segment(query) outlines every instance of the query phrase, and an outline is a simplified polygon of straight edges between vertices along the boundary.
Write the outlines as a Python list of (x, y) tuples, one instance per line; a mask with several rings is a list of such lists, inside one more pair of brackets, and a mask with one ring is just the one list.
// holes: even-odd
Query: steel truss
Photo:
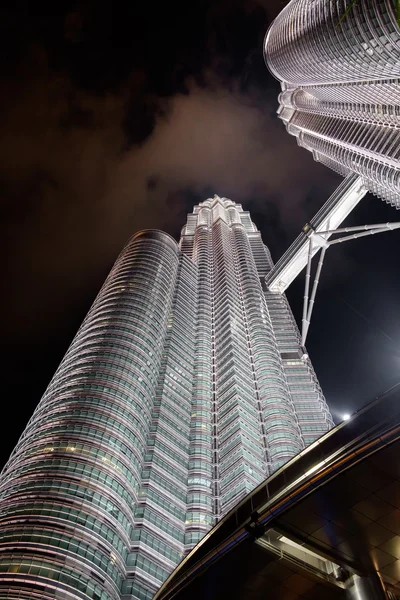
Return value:
[[(400, 221), (393, 223), (388, 223), (367, 225), (333, 229), (321, 231), (315, 231), (312, 226), (304, 228), (309, 239), (308, 246), (308, 258), (306, 270), (305, 285), (302, 317), (301, 340), (302, 347), (304, 348), (308, 333), (316, 295), (326, 252), (330, 246), (350, 240), (394, 230), (400, 228)], [(321, 250), (314, 280), (312, 286), (310, 296), (311, 270), (312, 257)], [(331, 235), (351, 232), (360, 232), (333, 239), (326, 239)], [(303, 360), (309, 357), (304, 349)]]

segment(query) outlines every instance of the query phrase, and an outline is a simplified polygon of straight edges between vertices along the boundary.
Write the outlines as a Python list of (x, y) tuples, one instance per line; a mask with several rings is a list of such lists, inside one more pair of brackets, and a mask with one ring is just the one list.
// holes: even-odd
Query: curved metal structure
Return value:
[[(336, 2), (329, 0), (292, 0), (281, 12), (269, 29), (265, 42), (265, 49), (268, 65), (274, 75), (279, 79), (288, 83), (300, 85), (339, 84), (370, 81), (395, 78), (399, 76), (400, 47), (396, 44), (399, 33), (393, 2), (389, 0), (378, 2), (340, 0)], [(358, 88), (351, 86), (355, 93)]]
[[(218, 598), (223, 594), (233, 599), (286, 598), (288, 594), (292, 598), (356, 598), (360, 600), (395, 599), (400, 597), (400, 551), (398, 457), (400, 445), (400, 383), (391, 390), (327, 434), (271, 476), (241, 502), (214, 528), (179, 566), (157, 593), (155, 600)], [(289, 579), (296, 574), (296, 585), (291, 589)]]
[(292, 0), (272, 23), (265, 40), (265, 56), (268, 67), (281, 84), (279, 116), (284, 122), (289, 133), (296, 136), (299, 145), (311, 151), (315, 159), (345, 176), (351, 173), (358, 174), (368, 190), (400, 209), (400, 31), (396, 18), (393, 0), (374, 2), (367, 0)]
[(165, 333), (178, 272), (179, 252), (175, 241), (162, 232), (144, 231), (133, 237), (119, 257), (3, 471), (0, 486), (0, 598), (54, 598), (55, 590), (65, 598), (111, 600), (119, 600), (131, 543), (130, 539), (135, 523), (134, 511), (141, 485), (141, 473), (147, 447), (158, 372), (161, 363)]

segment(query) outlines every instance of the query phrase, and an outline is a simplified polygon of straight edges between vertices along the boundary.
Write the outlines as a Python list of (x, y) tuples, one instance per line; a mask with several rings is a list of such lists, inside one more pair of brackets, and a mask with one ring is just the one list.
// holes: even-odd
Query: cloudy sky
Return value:
[[(262, 42), (268, 25), (285, 4), (277, 0), (192, 0), (183, 7), (178, 3), (136, 3), (131, 1), (31, 2), (22, 0), (1, 8), (0, 179), (3, 286), (0, 317), (2, 334), (3, 398), (7, 432), (2, 441), (3, 461), (11, 450), (123, 244), (132, 233), (144, 227), (163, 229), (177, 237), (192, 205), (216, 193), (242, 203), (251, 214), (276, 260), (339, 183), (340, 178), (319, 164), (289, 136), (276, 116), (278, 85), (263, 65)], [(394, 233), (330, 250), (307, 346), (334, 416), (356, 409), (398, 381), (400, 361), (399, 284), (396, 276), (399, 239)], [(396, 220), (396, 212), (375, 198), (367, 197), (350, 217), (349, 225)], [(297, 318), (300, 313), (303, 281), (299, 280), (287, 292)]]

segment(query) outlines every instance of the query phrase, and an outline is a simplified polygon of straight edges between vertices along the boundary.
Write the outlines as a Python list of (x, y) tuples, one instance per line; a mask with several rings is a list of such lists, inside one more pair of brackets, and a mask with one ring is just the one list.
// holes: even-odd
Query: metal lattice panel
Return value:
[(392, 0), (369, 1), (361, 0), (351, 4), (349, 0), (292, 0), (272, 24), (266, 37), (265, 52), (267, 63), (273, 73), (281, 82), (283, 90), (279, 97), (280, 107), (278, 112), (289, 133), (297, 137), (299, 145), (311, 151), (316, 159), (344, 176), (350, 173), (358, 174), (371, 192), (398, 209), (400, 204), (400, 31), (395, 18)]
[(277, 78), (291, 84), (306, 85), (398, 77), (399, 76), (400, 46), (398, 39), (399, 32), (391, 0), (382, 0), (375, 2), (359, 0), (345, 16), (350, 0), (292, 0), (275, 20), (267, 34), (265, 50), (268, 66)]

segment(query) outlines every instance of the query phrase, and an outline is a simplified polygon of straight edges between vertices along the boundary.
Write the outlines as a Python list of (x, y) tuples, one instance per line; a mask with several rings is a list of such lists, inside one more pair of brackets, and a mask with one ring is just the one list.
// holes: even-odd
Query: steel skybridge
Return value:
[[(358, 238), (385, 232), (400, 228), (400, 222), (364, 225), (344, 228), (339, 227), (344, 220), (367, 193), (367, 189), (357, 175), (353, 174), (347, 176), (311, 221), (304, 226), (301, 233), (278, 261), (265, 279), (266, 285), (270, 291), (282, 294), (306, 266), (306, 272), (301, 335), (304, 348), (310, 323), (317, 290), (326, 252), (330, 246)], [(311, 267), (312, 259), (321, 249), (321, 252), (314, 280), (311, 286)], [(332, 238), (337, 234), (347, 234)], [(306, 350), (302, 357), (307, 358)]]

